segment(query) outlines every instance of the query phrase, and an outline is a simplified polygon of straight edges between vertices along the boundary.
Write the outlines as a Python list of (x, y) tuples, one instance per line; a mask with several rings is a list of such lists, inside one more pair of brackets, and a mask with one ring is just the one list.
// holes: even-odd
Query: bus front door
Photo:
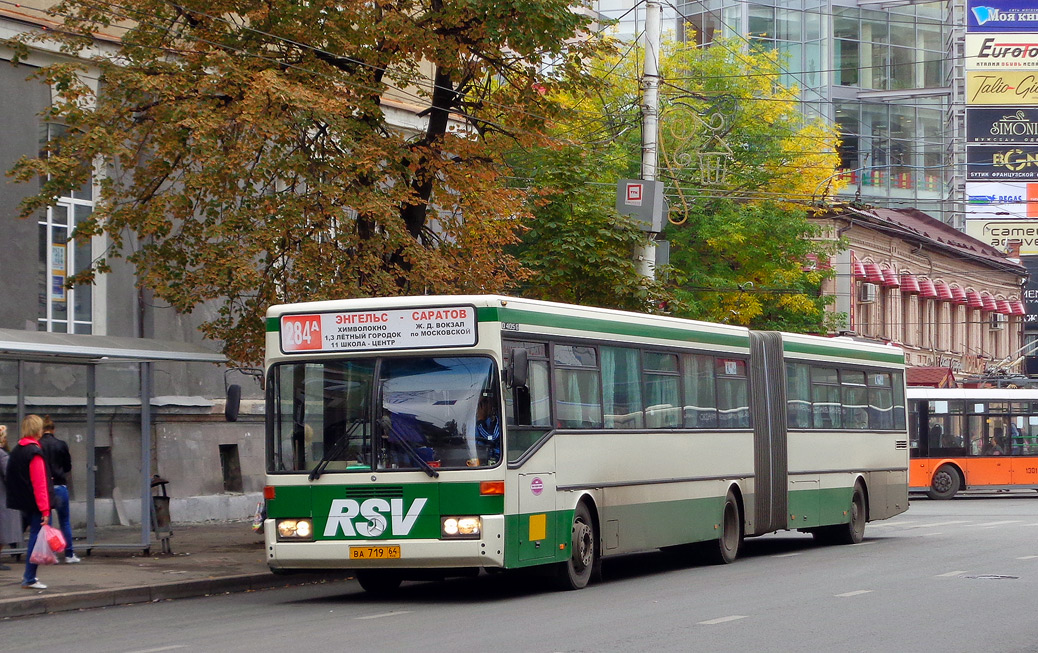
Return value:
[(554, 473), (524, 473), (518, 475), (519, 488), (518, 543), (518, 560), (523, 563), (551, 559), (555, 556), (558, 526), (555, 511), (556, 482)]

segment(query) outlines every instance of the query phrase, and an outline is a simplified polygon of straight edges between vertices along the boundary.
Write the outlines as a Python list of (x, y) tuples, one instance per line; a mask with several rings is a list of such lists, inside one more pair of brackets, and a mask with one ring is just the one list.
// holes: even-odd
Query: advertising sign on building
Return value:
[(1022, 257), (1021, 261), (1028, 270), (1029, 277), (1023, 293), (1023, 297), (1026, 313), (1024, 320), (1026, 324), (1030, 324), (1029, 329), (1033, 329), (1038, 323), (1038, 257)]
[(1021, 181), (1038, 180), (1038, 145), (1025, 145), (1005, 144), (1003, 145), (973, 145), (967, 148), (967, 181)]
[(966, 71), (966, 84), (967, 88), (966, 103), (974, 105), (1038, 105), (1038, 72), (1018, 71)]
[(1038, 0), (967, 0), (967, 32), (1038, 32)]
[(966, 195), (970, 217), (999, 219), (1016, 218), (1038, 218), (1038, 183), (1004, 182), (986, 182), (984, 183), (966, 183)]
[(1025, 219), (994, 220), (976, 219), (966, 219), (966, 233), (975, 238), (1004, 252), (1010, 241), (1015, 240), (1020, 242), (1021, 246), (1020, 252), (1022, 256), (1031, 256), (1038, 255), (1038, 221)]
[(1038, 108), (1000, 107), (998, 108), (968, 108), (966, 114), (967, 143), (1038, 143)]
[(966, 70), (1019, 69), (1034, 70), (1038, 69), (1038, 34), (967, 34), (965, 40), (965, 66)]

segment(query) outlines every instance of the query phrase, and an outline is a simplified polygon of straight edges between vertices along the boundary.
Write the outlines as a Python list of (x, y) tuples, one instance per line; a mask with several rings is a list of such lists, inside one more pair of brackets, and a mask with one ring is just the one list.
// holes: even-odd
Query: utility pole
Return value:
[[(644, 46), (642, 120), (642, 146), (641, 179), (649, 182), (656, 181), (658, 157), (658, 113), (660, 76), (659, 75), (659, 62), (661, 42), (661, 22), (662, 8), (660, 0), (647, 0), (645, 21)], [(656, 247), (651, 243), (638, 251), (639, 273), (651, 279), (655, 275)], [(650, 232), (650, 238), (655, 240), (655, 234)]]

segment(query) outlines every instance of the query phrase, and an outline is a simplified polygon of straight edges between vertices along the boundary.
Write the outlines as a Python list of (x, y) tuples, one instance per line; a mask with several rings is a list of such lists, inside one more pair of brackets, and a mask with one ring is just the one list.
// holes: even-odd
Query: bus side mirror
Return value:
[(227, 387), (226, 393), (225, 410), (225, 419), (229, 422), (236, 422), (238, 418), (240, 408), (241, 390), (241, 386), (237, 384), (232, 384)]
[(517, 348), (512, 350), (508, 370), (508, 385), (513, 388), (524, 387), (527, 385), (529, 370), (528, 353), (526, 349)]

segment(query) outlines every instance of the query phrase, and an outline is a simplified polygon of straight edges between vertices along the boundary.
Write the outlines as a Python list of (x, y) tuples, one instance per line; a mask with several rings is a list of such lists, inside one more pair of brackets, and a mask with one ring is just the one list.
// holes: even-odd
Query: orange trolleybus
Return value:
[(963, 489), (1000, 489), (1029, 488), (1038, 490), (1038, 390), (997, 388), (973, 389), (941, 389), (909, 387), (908, 392), (909, 407), (912, 416), (909, 420), (911, 465), (910, 470), (910, 490), (925, 491), (932, 499), (949, 499)]

